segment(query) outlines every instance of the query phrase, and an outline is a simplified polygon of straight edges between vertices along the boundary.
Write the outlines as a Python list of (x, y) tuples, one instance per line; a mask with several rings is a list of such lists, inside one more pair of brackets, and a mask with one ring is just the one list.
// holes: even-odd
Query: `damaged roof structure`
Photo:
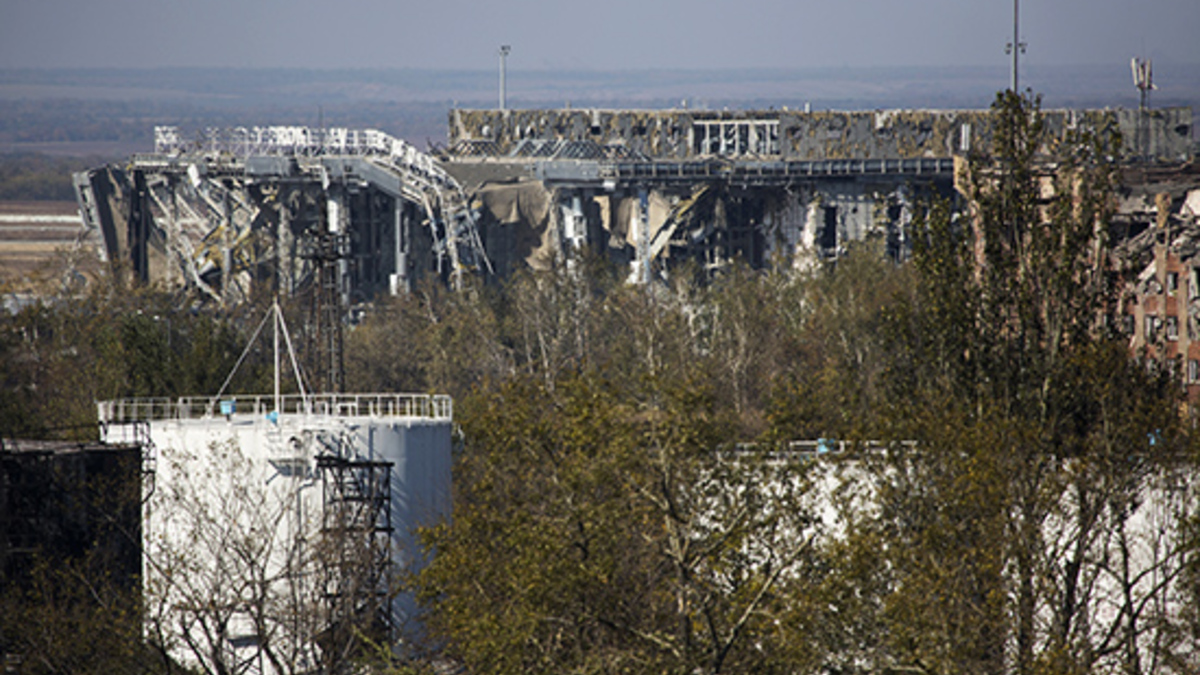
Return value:
[[(912, 209), (925, 194), (953, 195), (956, 162), (990, 142), (989, 113), (983, 110), (826, 111), (758, 110), (735, 111), (566, 109), (449, 111), (448, 146), (434, 157), (377, 131), (275, 127), (207, 131), (188, 141), (176, 128), (157, 129), (155, 153), (134, 156), (126, 167), (101, 167), (75, 177), (85, 223), (103, 234), (103, 253), (116, 267), (144, 280), (193, 289), (216, 303), (238, 303), (263, 284), (288, 295), (316, 287), (342, 306), (366, 302), (381, 294), (403, 293), (426, 277), (458, 282), (465, 273), (500, 276), (520, 267), (544, 268), (586, 247), (627, 268), (630, 281), (647, 282), (685, 260), (714, 271), (739, 259), (756, 268), (781, 259), (803, 266), (839, 256), (850, 242), (873, 238), (893, 258), (907, 256)], [(1186, 107), (1144, 111), (1044, 111), (1052, 139), (1084, 124), (1114, 123), (1123, 134), (1126, 155), (1151, 163), (1179, 164), (1195, 156), (1192, 111)]]
[(173, 287), (190, 287), (218, 303), (237, 303), (249, 297), (255, 285), (266, 283), (288, 295), (315, 285), (335, 287), (343, 302), (365, 301), (382, 292), (401, 292), (428, 274), (456, 280), (468, 269), (487, 264), (481, 256), (468, 201), (458, 184), (430, 157), (401, 140), (373, 130), (266, 127), (209, 130), (189, 141), (174, 126), (155, 128), (155, 153), (134, 156), (126, 167), (107, 166), (75, 175), (76, 191), (86, 226), (102, 233), (103, 255), (120, 272)]
[[(541, 268), (557, 256), (585, 246), (607, 251), (609, 258), (630, 266), (630, 280), (647, 281), (679, 260), (693, 260), (712, 270), (738, 258), (757, 268), (776, 258), (804, 265), (840, 255), (848, 242), (877, 238), (890, 257), (907, 256), (912, 206), (925, 194), (953, 195), (956, 162), (991, 143), (991, 113), (984, 110), (924, 110), (799, 112), (786, 110), (720, 111), (567, 109), (549, 110), (451, 110), (448, 117), (449, 141), (442, 165), (475, 196), (485, 249), (501, 271), (521, 263)], [(1192, 111), (1186, 108), (1145, 111), (1045, 110), (1048, 137), (1057, 140), (1081, 126), (1113, 124), (1121, 131), (1127, 155), (1167, 163), (1189, 161), (1194, 154)], [(550, 206), (523, 212), (510, 204), (533, 202)]]
[[(801, 112), (784, 109), (728, 111), (566, 109), (449, 111), (449, 154), (453, 157), (528, 157), (533, 147), (545, 158), (693, 160), (709, 157), (777, 159), (787, 161), (946, 158), (989, 144), (991, 135), (989, 110), (901, 110)], [(1180, 161), (1192, 156), (1192, 112), (1189, 107), (1149, 110), (1043, 110), (1049, 134), (1060, 139), (1067, 130), (1111, 116), (1125, 138), (1127, 153), (1145, 155), (1164, 161)], [(547, 149), (553, 147), (571, 150), (566, 157)], [(592, 148), (585, 157), (571, 157), (585, 148)]]

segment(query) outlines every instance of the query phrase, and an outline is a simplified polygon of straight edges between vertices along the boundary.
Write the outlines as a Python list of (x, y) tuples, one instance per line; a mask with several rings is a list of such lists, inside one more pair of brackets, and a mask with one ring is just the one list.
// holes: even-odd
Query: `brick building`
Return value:
[(1191, 405), (1200, 403), (1200, 175), (1190, 172), (1168, 181), (1146, 185), (1145, 189), (1125, 195), (1116, 225), (1141, 231), (1117, 246), (1118, 266), (1125, 272), (1124, 311), (1131, 347), (1135, 352), (1168, 368), (1185, 388)]

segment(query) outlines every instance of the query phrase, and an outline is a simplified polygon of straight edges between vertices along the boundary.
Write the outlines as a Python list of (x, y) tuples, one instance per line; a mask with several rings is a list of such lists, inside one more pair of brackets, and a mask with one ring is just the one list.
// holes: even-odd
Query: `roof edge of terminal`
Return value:
[[(451, 107), (450, 111), (499, 113), (509, 115), (537, 112), (574, 113), (588, 112), (618, 114), (630, 113), (723, 115), (740, 116), (749, 113), (784, 113), (806, 115), (824, 115), (830, 113), (860, 114), (895, 113), (961, 114), (968, 113), (989, 113), (991, 106), (969, 107), (894, 107), (830, 108), (779, 106), (713, 109), (696, 107), (643, 107), (571, 106), (522, 107), (522, 108), (507, 107), (503, 109), (492, 107)], [(1039, 109), (1042, 113), (1116, 112), (1123, 111), (1152, 113), (1156, 111), (1164, 112), (1194, 110), (1192, 105), (1168, 105), (1142, 110), (1136, 107), (1116, 106), (1063, 106), (1043, 107)]]

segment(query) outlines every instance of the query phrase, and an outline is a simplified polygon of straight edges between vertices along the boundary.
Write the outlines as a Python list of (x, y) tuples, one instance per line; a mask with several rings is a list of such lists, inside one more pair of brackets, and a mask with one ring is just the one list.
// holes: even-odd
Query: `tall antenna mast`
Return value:
[(1134, 141), (1140, 156), (1143, 161), (1148, 159), (1150, 155), (1150, 130), (1147, 118), (1147, 109), (1149, 105), (1149, 93), (1156, 88), (1153, 82), (1152, 65), (1150, 59), (1145, 59), (1134, 57), (1131, 63), (1132, 73), (1134, 84), (1140, 93), (1139, 116), (1138, 125), (1136, 130), (1138, 138)]
[(1150, 59), (1142, 59), (1134, 56), (1131, 64), (1132, 68), (1134, 85), (1140, 91), (1140, 109), (1145, 110), (1148, 106), (1149, 96), (1149, 92), (1157, 88), (1153, 82), (1152, 65)]
[(257, 340), (268, 320), (273, 320), (274, 338), (274, 412), (278, 413), (282, 412), (282, 400), (280, 384), (281, 365), (280, 338), (282, 334), (292, 366), (294, 376), (305, 410), (308, 406), (306, 392), (298, 361), (284, 317), (276, 296), (270, 309), (264, 316), (251, 337), (238, 360), (210, 404), (210, 409), (222, 396)]
[(1011, 54), (1012, 58), (1010, 81), (1010, 89), (1015, 93), (1019, 93), (1019, 54), (1024, 53), (1027, 47), (1026, 43), (1020, 41), (1019, 32), (1019, 0), (1014, 0), (1013, 19), (1013, 40), (1006, 45), (1006, 54)]

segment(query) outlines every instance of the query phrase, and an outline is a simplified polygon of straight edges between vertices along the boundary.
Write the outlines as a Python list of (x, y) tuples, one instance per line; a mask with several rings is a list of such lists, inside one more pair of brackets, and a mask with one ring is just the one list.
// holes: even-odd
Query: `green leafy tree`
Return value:
[(803, 500), (806, 490), (802, 467), (730, 446), (730, 421), (712, 406), (711, 397), (693, 383), (679, 388), (653, 382), (629, 388), (587, 374), (561, 379), (552, 390), (539, 380), (520, 378), (459, 406), (465, 442), (458, 461), (454, 519), (424, 534), (435, 556), (418, 581), (422, 598), (429, 606), (429, 626), (448, 654), (475, 672), (769, 672), (783, 668), (789, 636), (781, 621), (783, 590), (814, 562), (814, 522)]
[(895, 304), (895, 298), (911, 284), (911, 270), (888, 261), (870, 241), (849, 247), (848, 254), (833, 264), (809, 274), (795, 271), (775, 275), (784, 277), (783, 287), (764, 310), (778, 317), (781, 331), (777, 370), (772, 373), (770, 391), (761, 405), (766, 411), (769, 435), (780, 440), (821, 438), (870, 438), (877, 430), (887, 393), (885, 375), (892, 357), (884, 329)]
[[(880, 561), (890, 576), (882, 601), (891, 659), (932, 672), (1073, 673), (1112, 669), (1141, 673), (1145, 662), (1137, 647), (1152, 642), (1143, 615), (1160, 589), (1141, 582), (1146, 574), (1175, 575), (1179, 548), (1143, 563), (1155, 571), (1116, 570), (1109, 560), (1134, 564), (1132, 540), (1120, 541), (1136, 520), (1139, 502), (1158, 497), (1152, 479), (1177, 459), (1180, 432), (1175, 393), (1165, 379), (1134, 364), (1122, 338), (1110, 330), (1117, 307), (1112, 289), (1107, 224), (1112, 214), (1117, 137), (1104, 118), (1089, 119), (1060, 146), (1052, 148), (1036, 100), (1005, 91), (994, 105), (991, 154), (974, 158), (961, 184), (968, 201), (960, 216), (943, 203), (930, 206), (914, 250), (915, 289), (888, 314), (895, 356), (888, 374), (893, 405), (889, 438), (915, 440), (918, 445), (872, 459), (878, 512), (854, 518), (854, 537), (888, 546)], [(1118, 619), (1106, 619), (1100, 607), (1108, 601), (1121, 606)]]
[[(5, 425), (2, 432), (9, 437), (39, 437), (57, 430), (72, 429), (82, 438), (95, 438), (95, 401), (134, 397), (169, 397), (216, 394), (241, 354), (252, 318), (236, 313), (221, 314), (188, 306), (178, 297), (152, 289), (131, 290), (122, 288), (110, 278), (101, 278), (84, 292), (49, 296), (15, 314), (0, 315), (0, 384), (3, 388), (0, 409)], [(270, 357), (260, 349), (260, 357), (238, 371), (230, 386), (231, 392), (268, 392)]]

